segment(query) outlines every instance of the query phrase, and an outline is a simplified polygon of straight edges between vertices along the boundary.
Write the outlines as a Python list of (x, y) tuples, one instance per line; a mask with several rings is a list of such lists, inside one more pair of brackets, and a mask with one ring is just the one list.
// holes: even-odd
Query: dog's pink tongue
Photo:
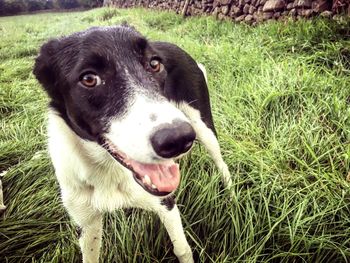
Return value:
[(180, 178), (179, 165), (173, 162), (168, 163), (164, 164), (143, 164), (135, 161), (131, 161), (131, 165), (136, 173), (137, 173), (143, 177), (143, 176), (147, 175), (160, 192), (170, 192), (174, 191), (179, 186)]

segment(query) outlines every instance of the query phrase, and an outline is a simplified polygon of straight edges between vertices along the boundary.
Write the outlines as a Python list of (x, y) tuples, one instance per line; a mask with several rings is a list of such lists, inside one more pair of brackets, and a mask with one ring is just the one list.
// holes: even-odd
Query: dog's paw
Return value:
[(182, 250), (180, 251), (182, 252), (177, 251), (176, 252), (174, 248), (174, 251), (175, 255), (176, 255), (180, 263), (194, 263), (192, 252), (190, 247), (188, 246), (186, 249)]
[(191, 252), (189, 255), (185, 254), (181, 256), (178, 256), (178, 259), (180, 263), (194, 263), (193, 257)]
[(222, 163), (219, 168), (221, 173), (222, 173), (222, 182), (225, 190), (229, 191), (229, 195), (231, 200), (235, 200), (236, 198), (235, 194), (236, 194), (233, 188), (232, 187), (232, 180), (231, 175), (229, 171), (228, 167), (226, 163)]
[(0, 204), (0, 214), (4, 212), (6, 210), (6, 206), (4, 204)]
[(231, 175), (228, 168), (227, 164), (223, 162), (220, 166), (219, 168), (221, 173), (222, 173), (222, 180), (224, 184), (225, 188), (230, 189), (232, 185), (232, 182)]

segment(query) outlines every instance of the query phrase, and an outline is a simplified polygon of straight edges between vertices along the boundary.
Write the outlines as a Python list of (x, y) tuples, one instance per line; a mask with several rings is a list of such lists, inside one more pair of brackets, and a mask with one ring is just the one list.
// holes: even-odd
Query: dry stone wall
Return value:
[(299, 18), (302, 17), (308, 18), (317, 15), (328, 17), (332, 17), (336, 13), (340, 11), (350, 13), (350, 9), (349, 0), (192, 0), (188, 1), (184, 0), (108, 0), (109, 4), (115, 6), (125, 8), (141, 6), (144, 7), (165, 10), (172, 10), (178, 13), (184, 12), (186, 16), (205, 14), (212, 15), (221, 20), (230, 19), (238, 22), (255, 23), (272, 19), (281, 19), (285, 17)]

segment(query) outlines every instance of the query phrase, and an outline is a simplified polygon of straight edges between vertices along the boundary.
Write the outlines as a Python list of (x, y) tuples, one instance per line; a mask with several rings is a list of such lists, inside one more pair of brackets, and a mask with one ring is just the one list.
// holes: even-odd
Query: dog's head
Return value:
[(172, 160), (190, 149), (195, 138), (195, 133), (185, 115), (172, 104), (164, 95), (164, 84), (167, 78), (167, 69), (162, 62), (165, 58), (141, 35), (132, 28), (127, 26), (94, 28), (59, 39), (52, 40), (43, 45), (34, 67), (34, 74), (47, 92), (51, 99), (50, 106), (64, 119), (67, 124), (77, 135), (86, 140), (93, 141), (103, 147), (118, 161), (133, 172), (135, 180), (147, 191), (154, 195), (165, 195), (175, 190), (178, 186), (180, 177), (178, 165)]

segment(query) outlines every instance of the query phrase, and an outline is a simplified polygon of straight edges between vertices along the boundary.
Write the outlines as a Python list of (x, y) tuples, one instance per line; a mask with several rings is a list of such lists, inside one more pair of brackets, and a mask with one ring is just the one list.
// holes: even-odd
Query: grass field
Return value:
[[(346, 179), (350, 168), (350, 20), (333, 21), (321, 20), (290, 22), (272, 22), (253, 27), (216, 21), (211, 18), (192, 18), (184, 20), (175, 14), (138, 10), (97, 9), (84, 12), (30, 15), (0, 18), (0, 172), (7, 171), (2, 178), (7, 209), (0, 217), (0, 262), (77, 262), (81, 259), (74, 225), (70, 221), (60, 201), (59, 190), (47, 153), (45, 131), (47, 98), (31, 73), (35, 57), (41, 44), (49, 38), (100, 25), (114, 25), (126, 20), (149, 38), (176, 43), (207, 67), (214, 117), (224, 155), (232, 174), (234, 197), (232, 201), (228, 192), (221, 189), (220, 175), (203, 147), (197, 145), (189, 156), (181, 160), (182, 180), (177, 196), (186, 234), (198, 262), (350, 262), (350, 186)], [(154, 214), (138, 210), (127, 210), (105, 215), (101, 262), (177, 262), (169, 239), (163, 226)]]

